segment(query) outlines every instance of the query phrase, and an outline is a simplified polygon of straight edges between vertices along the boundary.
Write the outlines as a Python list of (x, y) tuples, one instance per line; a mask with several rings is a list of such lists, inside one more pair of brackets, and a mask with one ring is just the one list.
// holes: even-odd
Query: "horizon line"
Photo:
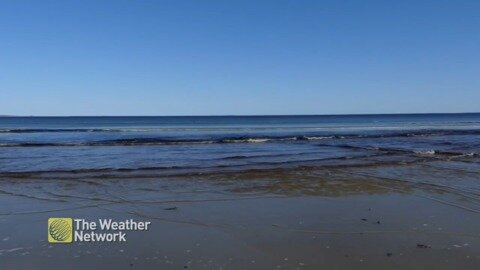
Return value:
[(0, 117), (264, 117), (287, 116), (364, 116), (387, 115), (442, 115), (465, 114), (480, 114), (480, 112), (435, 112), (433, 113), (362, 113), (354, 114), (356, 113), (348, 114), (241, 114), (209, 115), (0, 115)]

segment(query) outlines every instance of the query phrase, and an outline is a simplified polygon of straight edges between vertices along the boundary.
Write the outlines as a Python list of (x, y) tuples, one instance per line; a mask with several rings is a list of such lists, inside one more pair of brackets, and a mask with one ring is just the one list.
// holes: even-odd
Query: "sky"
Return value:
[(411, 113), (459, 112), (480, 112), (480, 1), (367, 1), (234, 0), (230, 1), (188, 0), (126, 1), (46, 1), (6, 0), (0, 2), (0, 115), (66, 116), (71, 115), (225, 115), (314, 114)]

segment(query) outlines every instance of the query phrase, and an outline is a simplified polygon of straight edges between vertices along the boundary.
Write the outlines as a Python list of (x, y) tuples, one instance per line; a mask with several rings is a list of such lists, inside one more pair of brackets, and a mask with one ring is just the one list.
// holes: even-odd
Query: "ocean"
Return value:
[[(93, 265), (105, 269), (319, 269), (327, 265), (337, 269), (418, 269), (426, 266), (438, 269), (478, 269), (480, 262), (480, 114), (420, 114), (412, 115), (266, 116), (168, 117), (0, 117), (0, 263), (4, 269), (30, 269), (33, 264), (42, 269), (86, 269)], [(96, 221), (100, 220), (152, 222), (148, 231), (127, 232), (126, 242), (76, 242), (69, 244), (52, 244), (47, 241), (48, 219), (60, 217)]]
[(384, 163), (405, 162), (412, 159), (459, 160), (469, 164), (477, 164), (480, 151), (480, 114), (401, 114), (397, 115), (336, 115), (314, 116), (250, 116), (146, 117), (0, 117), (0, 173), (51, 172), (98, 172), (155, 171), (160, 174), (193, 173), (213, 171), (273, 168), (287, 168), (303, 166), (343, 166), (369, 163), (376, 166)]

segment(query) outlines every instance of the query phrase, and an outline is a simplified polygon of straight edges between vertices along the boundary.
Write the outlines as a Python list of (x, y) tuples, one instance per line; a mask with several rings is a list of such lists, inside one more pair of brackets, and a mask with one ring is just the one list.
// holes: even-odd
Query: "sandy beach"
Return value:
[[(452, 168), (440, 169), (436, 166), (402, 165), (381, 168), (363, 167), (344, 169), (326, 169), (310, 168), (275, 170), (251, 170), (238, 172), (206, 173), (186, 176), (160, 177), (153, 171), (139, 175), (128, 173), (105, 175), (100, 180), (82, 173), (64, 174), (41, 173), (19, 175), (9, 178), (3, 174), (0, 186), (0, 232), (0, 261), (2, 269), (44, 269), (83, 269), (87, 268), (122, 269), (400, 269), (476, 269), (480, 262), (480, 221), (478, 195), (461, 189), (460, 184), (479, 180), (475, 172), (459, 174)], [(48, 217), (73, 217), (91, 220), (109, 218), (119, 221), (129, 219), (151, 222), (151, 230), (132, 232), (125, 243), (91, 243), (49, 244), (46, 239)], [(460, 186), (453, 188), (439, 183), (453, 181)], [(425, 174), (436, 180), (436, 184), (426, 181)], [(389, 172), (390, 178), (386, 178), (382, 173)], [(412, 179), (424, 179), (420, 183)]]

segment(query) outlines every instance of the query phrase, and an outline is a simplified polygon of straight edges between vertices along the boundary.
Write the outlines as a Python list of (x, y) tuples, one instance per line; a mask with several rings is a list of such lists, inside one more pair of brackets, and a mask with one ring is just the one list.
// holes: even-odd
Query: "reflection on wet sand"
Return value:
[[(189, 201), (207, 195), (215, 199), (227, 199), (242, 196), (312, 196), (333, 197), (395, 193), (411, 194), (428, 193), (430, 197), (441, 196), (441, 201), (476, 211), (480, 208), (480, 188), (477, 179), (480, 165), (474, 162), (465, 167), (465, 162), (459, 162), (413, 158), (409, 160), (404, 156), (386, 160), (383, 156), (381, 162), (371, 158), (353, 159), (351, 163), (345, 162), (334, 165), (320, 162), (298, 166), (275, 168), (260, 168), (232, 169), (228, 168), (218, 171), (183, 171), (173, 174), (160, 170), (146, 170), (103, 172), (98, 175), (93, 172), (39, 172), (3, 174), (0, 184), (0, 192), (5, 195), (57, 202), (93, 202), (135, 204), (171, 202), (173, 197), (178, 201)], [(447, 199), (459, 200), (457, 202), (447, 202)]]
[[(55, 264), (50, 258), (60, 258), (73, 269), (81, 269), (95, 264), (105, 268), (126, 269), (137, 267), (144, 269), (177, 269), (182, 268), (205, 269), (315, 269), (327, 265), (331, 269), (370, 269), (374, 267), (394, 269), (416, 268), (430, 264), (437, 269), (474, 269), (480, 261), (480, 233), (478, 229), (480, 222), (480, 185), (478, 176), (479, 164), (418, 158), (382, 159), (382, 163), (375, 162), (374, 158), (350, 160), (337, 166), (324, 162), (277, 168), (256, 168), (192, 171), (170, 174), (162, 170), (99, 172), (34, 172), (2, 175), (0, 183), (0, 228), (6, 240), (0, 241), (0, 258), (8, 269), (20, 269), (26, 265), (23, 258), (43, 266), (38, 269), (51, 269)], [(152, 221), (153, 229), (146, 234), (133, 238), (125, 245), (103, 243), (94, 245), (74, 244), (62, 248), (46, 244), (44, 222), (50, 216), (69, 216), (95, 219), (106, 217), (117, 219), (131, 218)]]

